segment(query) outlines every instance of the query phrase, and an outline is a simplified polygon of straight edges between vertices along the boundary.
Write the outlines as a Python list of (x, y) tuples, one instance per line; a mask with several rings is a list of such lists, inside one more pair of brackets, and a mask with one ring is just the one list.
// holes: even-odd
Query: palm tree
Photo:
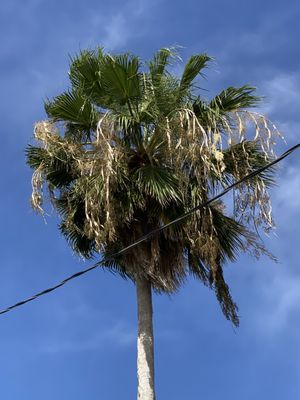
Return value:
[(223, 276), (224, 262), (235, 260), (239, 252), (249, 251), (255, 256), (268, 253), (259, 238), (258, 229), (270, 230), (273, 226), (268, 188), (273, 182), (273, 170), (268, 170), (238, 187), (234, 194), (232, 205), (219, 201), (198, 211), (189, 218), (161, 232), (147, 241), (119, 256), (111, 256), (149, 231), (161, 226), (212, 196), (220, 189), (270, 161), (276, 128), (263, 116), (248, 109), (257, 105), (260, 99), (255, 94), (255, 88), (248, 86), (227, 88), (210, 100), (205, 99), (196, 85), (196, 79), (212, 60), (207, 54), (193, 55), (184, 67), (180, 78), (170, 73), (170, 65), (178, 59), (176, 50), (163, 48), (146, 64), (132, 54), (111, 55), (100, 49), (82, 52), (71, 60), (69, 76), (71, 84), (68, 90), (44, 104), (48, 119), (37, 123), (34, 132), (38, 145), (27, 147), (27, 162), (33, 169), (32, 206), (43, 213), (42, 203), (45, 198), (49, 199), (61, 217), (59, 228), (75, 252), (86, 259), (102, 256), (106, 260), (105, 267), (134, 282), (137, 294), (138, 316), (138, 399), (149, 400), (155, 398), (154, 375), (152, 309), (152, 292), (174, 294), (190, 274), (214, 290), (225, 317), (237, 326), (239, 322), (238, 311)]

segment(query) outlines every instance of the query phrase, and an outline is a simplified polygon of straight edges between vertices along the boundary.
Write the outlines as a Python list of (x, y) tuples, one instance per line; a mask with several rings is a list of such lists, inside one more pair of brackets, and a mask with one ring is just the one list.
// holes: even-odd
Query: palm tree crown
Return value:
[[(170, 73), (170, 64), (176, 60), (176, 51), (165, 48), (157, 52), (151, 62), (145, 63), (132, 54), (111, 55), (100, 49), (82, 52), (72, 60), (69, 73), (71, 88), (44, 105), (49, 119), (36, 123), (35, 136), (40, 145), (27, 147), (27, 161), (34, 170), (32, 204), (35, 209), (42, 211), (42, 201), (48, 187), (49, 198), (61, 217), (60, 230), (75, 251), (85, 258), (93, 257), (100, 252), (105, 255), (114, 253), (146, 233), (164, 224), (212, 196), (217, 190), (270, 161), (276, 128), (263, 116), (248, 109), (257, 105), (259, 101), (254, 88), (249, 86), (227, 88), (209, 101), (200, 96), (195, 81), (212, 59), (206, 54), (194, 55), (187, 62), (180, 78)], [(228, 211), (221, 201), (196, 212), (193, 216), (166, 230), (123, 255), (112, 259), (107, 267), (134, 281), (140, 276), (146, 277), (155, 291), (171, 293), (177, 290), (189, 273), (214, 289), (225, 317), (238, 325), (237, 308), (230, 295), (229, 289), (223, 278), (223, 267), (226, 260), (234, 261), (239, 252), (248, 250), (256, 256), (268, 252), (258, 239), (257, 226), (268, 230), (274, 227), (267, 188), (273, 183), (273, 170), (268, 170), (240, 186), (235, 192), (233, 209)], [(252, 134), (252, 139), (246, 138), (246, 133)]]

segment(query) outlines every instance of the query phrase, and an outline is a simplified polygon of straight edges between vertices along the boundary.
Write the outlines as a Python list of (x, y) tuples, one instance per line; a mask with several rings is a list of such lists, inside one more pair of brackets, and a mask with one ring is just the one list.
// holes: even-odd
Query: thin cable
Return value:
[(90, 267), (84, 270), (82, 270), (66, 278), (62, 281), (56, 285), (42, 291), (24, 300), (20, 301), (19, 302), (0, 311), (0, 315), (8, 312), (15, 308), (23, 305), (36, 299), (41, 296), (49, 293), (53, 291), (66, 284), (67, 282), (87, 273), (96, 268), (100, 266), (97, 264), (95, 264)]
[(32, 301), (61, 287), (71, 280), (83, 275), (93, 270), (106, 263), (110, 259), (120, 255), (133, 248), (169, 227), (179, 222), (193, 214), (196, 211), (214, 202), (223, 196), (235, 187), (244, 182), (256, 176), (281, 161), (293, 152), (300, 147), (300, 143), (285, 151), (282, 155), (266, 165), (254, 171), (232, 184), (228, 186), (220, 193), (211, 199), (196, 206), (172, 221), (158, 228), (153, 230), (139, 239), (115, 253), (86, 269), (80, 271), (66, 278), (61, 282), (30, 297), (24, 300), (18, 302), (0, 311), (1, 315)]

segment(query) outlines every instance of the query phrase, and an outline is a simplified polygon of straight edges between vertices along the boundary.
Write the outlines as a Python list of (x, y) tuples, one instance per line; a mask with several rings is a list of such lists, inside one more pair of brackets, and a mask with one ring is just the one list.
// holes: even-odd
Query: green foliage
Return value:
[(141, 93), (139, 68), (140, 66), (139, 59), (128, 54), (120, 55), (114, 57), (110, 56), (105, 57), (101, 66), (100, 74), (102, 86), (109, 97), (121, 105), (130, 104), (131, 101), (135, 103), (140, 99)]
[(138, 186), (141, 192), (143, 192), (154, 199), (163, 206), (165, 206), (169, 203), (173, 201), (179, 201), (180, 199), (178, 183), (176, 176), (172, 175), (167, 169), (159, 166), (149, 165), (138, 168), (133, 177), (133, 179), (136, 179)]
[(179, 89), (179, 97), (189, 94), (191, 86), (195, 78), (200, 74), (203, 76), (202, 70), (207, 67), (208, 62), (213, 59), (206, 54), (202, 54), (198, 55), (192, 55), (185, 66), (181, 79)]
[(79, 135), (78, 139), (83, 138), (90, 138), (90, 132), (96, 129), (97, 121), (98, 123), (99, 116), (94, 105), (86, 98), (82, 92), (78, 90), (75, 90), (66, 92), (56, 97), (53, 101), (49, 101), (45, 103), (45, 109), (49, 117), (58, 122), (66, 122), (67, 132), (72, 132), (70, 136), (73, 136), (76, 131)]
[(170, 65), (170, 60), (176, 56), (175, 50), (174, 50), (167, 48), (162, 48), (154, 55), (153, 60), (152, 60), (148, 63), (152, 81), (155, 87), (156, 86), (157, 86), (165, 72), (167, 66)]
[(75, 178), (74, 174), (73, 161), (70, 159), (69, 154), (62, 150), (57, 152), (54, 156), (49, 155), (49, 154), (46, 150), (42, 148), (29, 145), (26, 150), (27, 162), (31, 168), (36, 169), (42, 166), (46, 174), (46, 178), (49, 183), (55, 187), (62, 188), (69, 185)]
[(246, 108), (253, 107), (257, 105), (261, 101), (260, 97), (254, 95), (255, 88), (247, 85), (237, 88), (233, 87), (229, 87), (225, 90), (224, 90), (213, 99), (211, 101), (209, 105), (210, 108), (216, 111), (217, 110), (221, 113), (231, 112)]
[[(274, 134), (267, 119), (247, 109), (258, 104), (259, 100), (253, 87), (243, 86), (238, 88), (230, 87), (206, 102), (199, 94), (195, 82), (197, 77), (203, 78), (203, 70), (212, 59), (206, 54), (193, 55), (186, 64), (180, 79), (169, 72), (169, 65), (178, 58), (175, 49), (160, 49), (148, 63), (142, 63), (138, 57), (130, 54), (110, 55), (100, 48), (93, 51), (84, 51), (72, 59), (69, 73), (71, 88), (44, 105), (49, 119), (36, 124), (35, 132), (39, 146), (28, 146), (26, 152), (27, 162), (33, 170), (33, 190), (32, 205), (41, 211), (44, 185), (48, 185), (51, 202), (61, 217), (60, 230), (74, 251), (85, 258), (95, 257), (100, 251), (104, 256), (113, 254), (148, 232), (168, 222), (210, 197), (215, 190), (266, 164), (272, 157), (271, 148)], [(110, 270), (134, 281), (140, 274), (148, 278), (156, 292), (172, 293), (179, 289), (189, 273), (214, 290), (225, 317), (238, 325), (237, 309), (223, 276), (223, 266), (228, 261), (235, 261), (239, 253), (249, 250), (257, 255), (266, 253), (255, 230), (257, 226), (268, 227), (272, 225), (267, 188), (274, 183), (274, 170), (268, 170), (242, 187), (235, 200), (236, 215), (229, 215), (221, 202), (205, 208), (121, 256), (110, 259), (106, 265)], [(246, 138), (246, 132), (255, 130), (255, 138)]]
[(74, 58), (71, 58), (71, 62), (69, 76), (73, 88), (81, 90), (87, 97), (91, 99), (96, 105), (101, 106), (105, 96), (103, 91), (101, 82), (100, 77), (100, 63), (103, 58), (103, 54), (102, 49), (99, 49), (95, 51), (82, 51), (79, 55)]

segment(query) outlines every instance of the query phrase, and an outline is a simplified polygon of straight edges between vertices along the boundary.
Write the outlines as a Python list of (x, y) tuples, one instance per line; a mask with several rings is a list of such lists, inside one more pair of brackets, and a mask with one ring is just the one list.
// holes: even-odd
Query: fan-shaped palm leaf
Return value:
[(99, 114), (94, 106), (89, 99), (85, 97), (82, 91), (78, 90), (72, 92), (68, 91), (56, 97), (53, 101), (49, 101), (45, 103), (45, 109), (49, 117), (54, 119), (56, 121), (68, 121), (67, 125), (70, 129), (71, 127), (79, 132), (85, 132), (86, 136), (90, 137), (90, 132), (96, 129), (96, 126), (99, 119)]
[(202, 54), (196, 55), (191, 56), (184, 68), (181, 79), (179, 87), (179, 98), (187, 94), (190, 89), (191, 85), (194, 80), (199, 74), (202, 75), (202, 70), (207, 67), (208, 63), (213, 59), (206, 54)]
[(175, 202), (180, 200), (178, 181), (175, 175), (170, 172), (165, 168), (159, 166), (151, 165), (146, 165), (136, 170), (134, 174), (134, 179), (136, 179), (137, 184), (141, 191), (150, 196), (159, 202), (163, 206), (167, 205), (171, 201), (175, 201)]
[(210, 108), (223, 114), (251, 107), (255, 107), (262, 99), (254, 94), (256, 88), (246, 85), (239, 87), (229, 87), (221, 92), (216, 96), (212, 99), (208, 106)]

